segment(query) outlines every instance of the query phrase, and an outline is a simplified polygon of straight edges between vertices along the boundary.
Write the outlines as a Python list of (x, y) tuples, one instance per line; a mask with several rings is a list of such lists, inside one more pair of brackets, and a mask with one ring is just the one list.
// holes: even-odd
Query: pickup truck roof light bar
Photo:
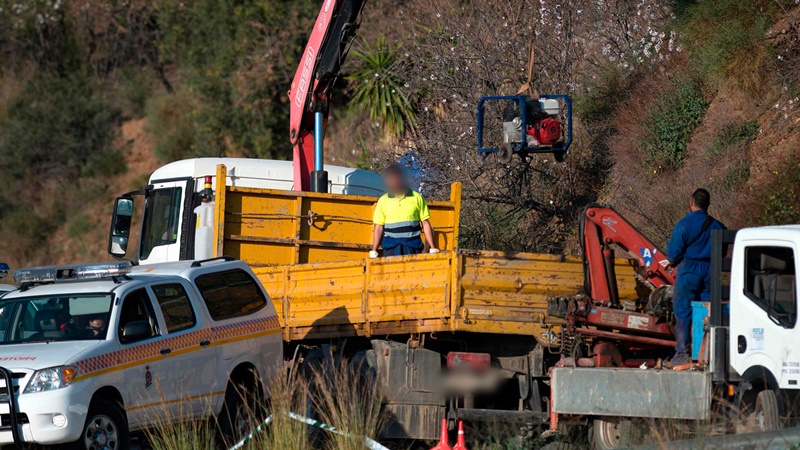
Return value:
[(130, 273), (132, 269), (132, 264), (128, 261), (122, 261), (111, 263), (94, 263), (81, 265), (49, 266), (36, 267), (20, 269), (14, 272), (14, 280), (18, 283), (43, 283), (63, 281), (86, 280), (122, 277)]

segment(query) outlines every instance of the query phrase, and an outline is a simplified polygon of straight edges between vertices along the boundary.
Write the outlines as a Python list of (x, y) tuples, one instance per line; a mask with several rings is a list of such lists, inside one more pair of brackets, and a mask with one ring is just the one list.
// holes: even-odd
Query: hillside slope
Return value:
[[(427, 0), (375, 0), (368, 3), (360, 33), (336, 90), (327, 138), (328, 162), (377, 170), (400, 157), (424, 170), (423, 190), (432, 198), (444, 196), (451, 181), (464, 183), (462, 246), (506, 250), (577, 253), (577, 218), (585, 205), (599, 201), (613, 204), (662, 246), (675, 222), (686, 212), (688, 194), (701, 185), (712, 191), (712, 212), (730, 227), (800, 222), (800, 101), (800, 9), (796, 0), (658, 0), (586, 2), (576, 0), (504, 2)], [(179, 158), (212, 155), (285, 158), (289, 156), (287, 87), (320, 2), (290, 0), (105, 2), (95, 1), (34, 2), (18, 7), (0, 0), (0, 70), (0, 259), (16, 266), (108, 259), (105, 251), (109, 209), (115, 195), (140, 187), (156, 167)], [(569, 92), (576, 105), (576, 140), (566, 163), (542, 155), (525, 164), (501, 165), (476, 155), (475, 106), (482, 95), (514, 93), (526, 79), (530, 42), (536, 43), (534, 81), (541, 92)], [(380, 104), (366, 102), (368, 94), (387, 100)]]

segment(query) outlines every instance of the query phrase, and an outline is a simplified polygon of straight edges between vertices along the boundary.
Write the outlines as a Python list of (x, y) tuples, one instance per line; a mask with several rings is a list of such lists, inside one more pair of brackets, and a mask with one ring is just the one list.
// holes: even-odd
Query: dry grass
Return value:
[[(377, 440), (383, 423), (380, 400), (375, 382), (352, 369), (348, 364), (342, 363), (341, 368), (324, 365), (313, 369), (311, 373), (286, 375), (285, 371), (279, 371), (265, 383), (267, 401), (254, 405), (251, 397), (244, 393), (247, 420), (253, 429), (270, 414), (271, 422), (245, 444), (244, 449), (301, 450), (312, 448), (323, 448), (329, 450), (364, 450), (365, 436)], [(148, 446), (154, 450), (210, 450), (231, 448), (237, 442), (223, 442), (219, 435), (216, 422), (212, 420), (178, 422), (172, 419), (174, 412), (165, 408), (153, 412), (154, 428), (144, 431)], [(340, 431), (336, 433), (322, 431), (288, 416), (286, 412), (292, 412), (301, 416), (312, 417)]]
[(377, 389), (377, 385), (371, 375), (362, 373), (361, 368), (343, 364), (344, 368), (338, 370), (328, 365), (324, 365), (314, 373), (312, 380), (314, 396), (312, 401), (321, 421), (345, 433), (328, 435), (326, 447), (331, 450), (363, 450), (365, 437), (377, 439), (384, 421), (381, 412), (381, 404)]

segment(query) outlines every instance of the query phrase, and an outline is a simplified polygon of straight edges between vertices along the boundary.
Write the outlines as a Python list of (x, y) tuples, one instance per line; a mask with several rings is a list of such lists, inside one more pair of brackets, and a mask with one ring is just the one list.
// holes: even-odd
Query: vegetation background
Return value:
[[(662, 246), (674, 222), (686, 212), (688, 193), (702, 185), (712, 191), (712, 213), (731, 227), (800, 222), (800, 107), (800, 8), (797, 0), (457, 0), (374, 0), (367, 3), (361, 29), (336, 91), (327, 139), (328, 162), (377, 170), (398, 158), (422, 170), (421, 186), (430, 197), (444, 196), (451, 180), (465, 183), (462, 247), (576, 253), (577, 218), (582, 207), (595, 202), (610, 202)], [(13, 266), (104, 259), (111, 200), (118, 194), (140, 187), (154, 168), (176, 159), (199, 156), (289, 157), (287, 89), (321, 1), (313, 0), (0, 0), (0, 258)], [(530, 44), (535, 43), (534, 84), (541, 93), (570, 93), (576, 104), (576, 141), (563, 164), (546, 155), (506, 165), (476, 156), (475, 104), (483, 94), (513, 94), (526, 79)]]

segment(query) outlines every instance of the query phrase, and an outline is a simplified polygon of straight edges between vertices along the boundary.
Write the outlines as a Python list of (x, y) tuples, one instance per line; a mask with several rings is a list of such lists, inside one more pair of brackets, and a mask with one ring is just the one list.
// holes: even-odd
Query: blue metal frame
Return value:
[[(563, 101), (566, 106), (566, 121), (567, 135), (566, 139), (562, 144), (553, 146), (531, 147), (526, 147), (525, 129), (524, 125), (521, 129), (520, 143), (513, 147), (513, 152), (534, 153), (550, 153), (563, 152), (567, 151), (571, 144), (573, 135), (572, 118), (572, 104), (571, 100), (567, 95), (561, 94), (551, 94), (549, 95), (540, 95), (539, 98), (544, 99), (557, 99)], [(491, 153), (496, 153), (501, 150), (497, 147), (483, 147), (483, 141), (484, 111), (484, 103), (488, 101), (516, 101), (520, 104), (521, 118), (523, 124), (527, 123), (526, 110), (526, 101), (531, 98), (526, 95), (514, 95), (510, 96), (483, 96), (478, 103), (477, 109), (478, 143), (478, 153), (485, 156)]]

